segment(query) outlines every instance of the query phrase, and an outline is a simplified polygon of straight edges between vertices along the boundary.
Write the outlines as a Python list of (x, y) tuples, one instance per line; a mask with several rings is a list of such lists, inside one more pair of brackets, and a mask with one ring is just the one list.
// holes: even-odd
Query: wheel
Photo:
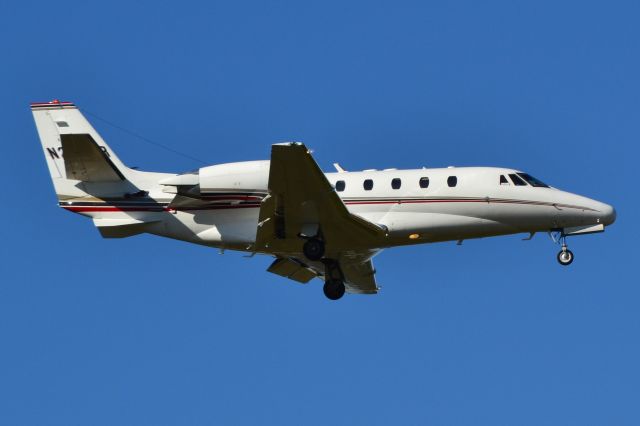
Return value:
[(313, 238), (309, 238), (311, 239), (306, 240), (303, 246), (303, 253), (308, 259), (312, 261), (316, 261), (320, 260), (324, 256), (325, 250), (324, 243), (320, 240)]
[(561, 265), (566, 266), (570, 265), (573, 261), (574, 260), (574, 256), (572, 252), (570, 250), (566, 249), (567, 250), (562, 250), (558, 253), (557, 258), (558, 261)]
[(345, 288), (344, 283), (340, 280), (327, 280), (323, 287), (323, 291), (326, 297), (331, 300), (338, 300), (343, 296), (345, 292)]

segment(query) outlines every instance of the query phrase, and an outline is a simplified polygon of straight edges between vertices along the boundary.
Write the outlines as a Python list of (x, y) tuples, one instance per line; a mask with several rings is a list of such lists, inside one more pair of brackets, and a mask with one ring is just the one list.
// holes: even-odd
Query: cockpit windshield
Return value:
[(540, 187), (549, 188), (549, 185), (548, 185), (534, 177), (526, 173), (517, 173), (517, 175), (524, 179), (529, 184), (534, 187)]

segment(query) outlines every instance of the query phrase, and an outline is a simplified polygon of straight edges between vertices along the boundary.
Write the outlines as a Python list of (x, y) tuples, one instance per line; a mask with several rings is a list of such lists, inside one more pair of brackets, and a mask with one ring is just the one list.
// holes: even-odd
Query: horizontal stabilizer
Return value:
[(67, 179), (79, 180), (86, 182), (111, 182), (124, 180), (126, 179), (109, 158), (108, 154), (102, 149), (97, 144), (90, 134), (62, 134), (60, 135)]

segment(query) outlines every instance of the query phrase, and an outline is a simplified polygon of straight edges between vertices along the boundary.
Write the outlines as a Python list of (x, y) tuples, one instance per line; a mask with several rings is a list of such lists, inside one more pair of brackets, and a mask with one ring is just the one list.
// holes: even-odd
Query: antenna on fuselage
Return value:
[(339, 163), (333, 163), (334, 168), (336, 169), (338, 173), (344, 173), (347, 171), (341, 167)]

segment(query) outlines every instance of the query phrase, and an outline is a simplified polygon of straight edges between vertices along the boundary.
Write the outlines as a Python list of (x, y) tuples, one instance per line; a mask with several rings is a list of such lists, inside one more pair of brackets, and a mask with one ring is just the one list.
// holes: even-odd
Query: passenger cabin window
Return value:
[(400, 189), (401, 185), (401, 179), (399, 178), (394, 178), (393, 180), (392, 178), (391, 185), (392, 189)]
[(505, 176), (504, 175), (500, 175), (500, 184), (503, 185), (509, 185), (509, 183)]
[(447, 180), (447, 183), (449, 187), (455, 187), (457, 184), (457, 177), (455, 176), (449, 176)]
[(509, 176), (513, 182), (515, 186), (527, 186), (527, 183), (521, 178), (518, 175), (514, 174), (509, 174)]
[(345, 190), (345, 181), (341, 180), (340, 180), (338, 181), (337, 181), (335, 186), (336, 190), (336, 191), (341, 192)]
[(370, 191), (373, 187), (373, 180), (369, 179), (366, 179), (363, 183), (363, 188), (368, 191), (369, 189)]
[(540, 187), (549, 188), (549, 186), (543, 182), (537, 179), (526, 173), (518, 173), (518, 175), (528, 182), (531, 186), (536, 187)]
[(429, 186), (429, 178), (427, 177), (421, 177), (419, 181), (419, 184), (420, 188), (428, 188)]

